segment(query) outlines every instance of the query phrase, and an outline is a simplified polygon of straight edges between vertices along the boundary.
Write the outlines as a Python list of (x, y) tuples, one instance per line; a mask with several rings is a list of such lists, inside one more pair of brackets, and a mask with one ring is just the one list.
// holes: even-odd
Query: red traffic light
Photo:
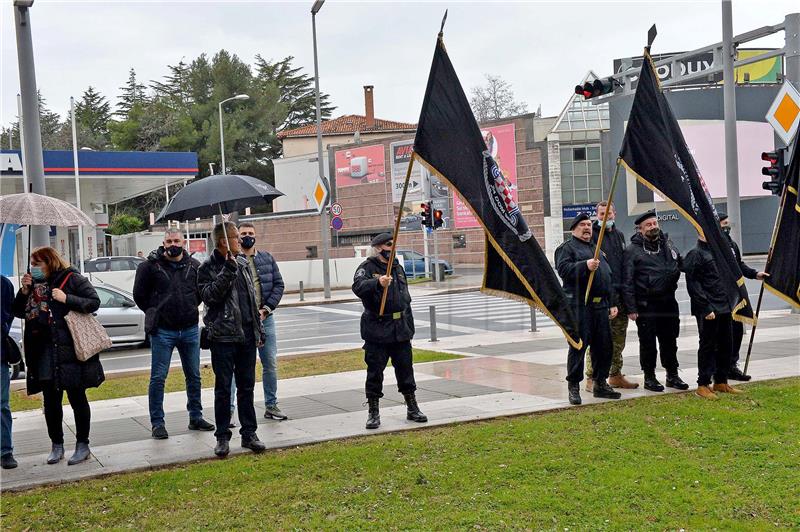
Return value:
[(761, 157), (762, 161), (768, 161), (772, 164), (774, 164), (778, 162), (779, 157), (777, 152), (762, 152)]
[(575, 94), (582, 95), (585, 99), (589, 99), (608, 94), (613, 93), (616, 86), (620, 86), (620, 82), (611, 77), (601, 79), (597, 79), (592, 82), (588, 81), (582, 85), (577, 85), (575, 88)]

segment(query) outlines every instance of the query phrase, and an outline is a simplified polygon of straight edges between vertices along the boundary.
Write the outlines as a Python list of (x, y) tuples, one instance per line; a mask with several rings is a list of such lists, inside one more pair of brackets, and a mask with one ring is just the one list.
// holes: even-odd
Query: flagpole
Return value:
[[(397, 241), (400, 225), (400, 221), (403, 214), (403, 209), (407, 193), (408, 186), (412, 169), (416, 155), (413, 151), (411, 157), (407, 170), (399, 209), (395, 224), (390, 255), (388, 262), (386, 275), (390, 276), (396, 252)], [(382, 316), (384, 311), (388, 293), (388, 285), (384, 287), (379, 312), (379, 316)]]
[[(775, 242), (781, 221), (781, 217), (785, 204), (788, 189), (788, 185), (784, 185), (780, 206), (777, 212), (766, 263), (764, 269), (767, 273), (772, 258)], [(765, 279), (762, 279), (759, 295), (755, 312), (755, 319), (751, 331), (746, 358), (744, 366), (743, 373), (747, 374), (748, 367), (754, 340), (754, 337), (758, 322), (758, 318), (764, 292)]]
[[(606, 207), (602, 221), (602, 222), (594, 255), (594, 260), (598, 259), (601, 251), (601, 247), (606, 227), (608, 215), (612, 207), (612, 201), (621, 165), (619, 157), (616, 162), (616, 167), (609, 192)], [(584, 305), (588, 304), (590, 290), (592, 285), (595, 274), (597, 270), (592, 270), (590, 275), (585, 293), (585, 300)]]

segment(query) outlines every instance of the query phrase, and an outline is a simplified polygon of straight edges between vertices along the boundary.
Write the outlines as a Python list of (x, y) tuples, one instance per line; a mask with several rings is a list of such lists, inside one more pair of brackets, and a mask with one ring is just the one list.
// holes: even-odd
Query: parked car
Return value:
[[(423, 254), (412, 250), (406, 250), (398, 249), (395, 254), (402, 259), (405, 272), (408, 277), (425, 277), (425, 258)], [(453, 275), (453, 268), (447, 260), (439, 259), (435, 261), (431, 257), (431, 268), (435, 262), (442, 265), (446, 275)]]
[(134, 256), (115, 256), (113, 257), (100, 257), (84, 261), (84, 269), (85, 273), (92, 273), (118, 271), (135, 271), (139, 265), (147, 259)]

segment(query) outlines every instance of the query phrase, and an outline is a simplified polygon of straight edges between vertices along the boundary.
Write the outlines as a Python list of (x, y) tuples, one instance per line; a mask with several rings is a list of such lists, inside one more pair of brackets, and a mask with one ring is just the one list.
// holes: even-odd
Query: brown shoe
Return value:
[(591, 378), (586, 378), (586, 384), (585, 388), (587, 392), (591, 392), (593, 391), (594, 383), (593, 379)]
[(631, 382), (627, 380), (623, 374), (618, 374), (609, 377), (607, 383), (614, 388), (631, 389), (635, 389), (639, 387), (638, 383)]
[(697, 390), (695, 391), (695, 395), (704, 399), (717, 400), (718, 396), (713, 392), (709, 386), (698, 386)]
[(741, 394), (745, 392), (735, 388), (726, 383), (721, 384), (714, 384), (713, 389), (714, 392), (718, 392), (736, 394)]

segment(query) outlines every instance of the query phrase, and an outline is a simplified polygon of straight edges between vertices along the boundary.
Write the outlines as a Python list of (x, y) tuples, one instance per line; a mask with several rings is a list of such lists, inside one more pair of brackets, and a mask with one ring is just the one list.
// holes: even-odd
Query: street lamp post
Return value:
[[(328, 196), (330, 199), (330, 187), (325, 177), (322, 144), (321, 111), (317, 46), (315, 17), (323, 5), (325, 0), (316, 0), (311, 8), (312, 20), (313, 52), (314, 60), (315, 82), (316, 114), (317, 143), (318, 153), (318, 169), (319, 175), (322, 181), (328, 189)], [(329, 224), (328, 217), (324, 204), (321, 209), (320, 220), (320, 226), (322, 249), (323, 283), (324, 295), (324, 299), (330, 299), (331, 295), (330, 280), (329, 249), (328, 239), (329, 237)]]
[(240, 94), (224, 100), (219, 103), (219, 116), (220, 138), (221, 160), (221, 172), (224, 176), (226, 174), (225, 151), (224, 142), (223, 119), (223, 104), (229, 101), (238, 100), (245, 100), (249, 99), (249, 95), (245, 94)]

